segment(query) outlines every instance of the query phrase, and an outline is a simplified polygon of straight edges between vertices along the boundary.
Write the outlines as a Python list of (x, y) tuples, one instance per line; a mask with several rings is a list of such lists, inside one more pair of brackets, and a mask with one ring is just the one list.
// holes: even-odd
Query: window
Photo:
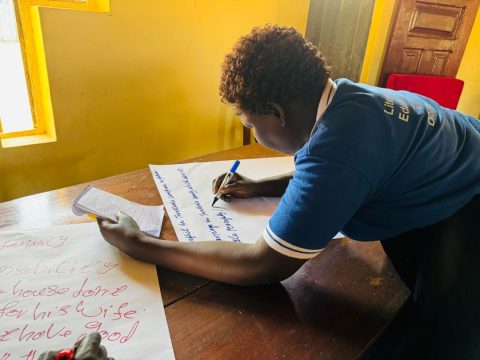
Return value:
[(23, 63), (22, 56), (17, 30), (13, 0), (0, 0), (0, 97), (0, 123), (2, 134), (11, 134), (22, 131), (34, 129), (29, 97)]
[(55, 141), (56, 137), (50, 94), (39, 12), (39, 7), (44, 7), (101, 12), (109, 12), (109, 0), (0, 0), (0, 139), (3, 147), (9, 147)]

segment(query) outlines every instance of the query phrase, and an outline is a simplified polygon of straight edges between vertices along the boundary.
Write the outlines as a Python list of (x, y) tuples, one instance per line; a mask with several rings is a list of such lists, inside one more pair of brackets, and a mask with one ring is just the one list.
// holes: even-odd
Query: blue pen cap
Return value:
[(229, 172), (231, 173), (235, 173), (237, 169), (240, 164), (240, 161), (238, 160), (236, 160), (232, 166)]

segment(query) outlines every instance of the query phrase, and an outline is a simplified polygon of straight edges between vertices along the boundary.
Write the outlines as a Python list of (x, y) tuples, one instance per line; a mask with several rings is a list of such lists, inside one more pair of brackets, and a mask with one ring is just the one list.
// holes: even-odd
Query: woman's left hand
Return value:
[(97, 222), (99, 226), (101, 234), (106, 241), (131, 256), (131, 251), (135, 249), (140, 240), (143, 235), (137, 223), (129, 216), (122, 212), (118, 212), (116, 216), (117, 223), (110, 222), (110, 221), (97, 218)]

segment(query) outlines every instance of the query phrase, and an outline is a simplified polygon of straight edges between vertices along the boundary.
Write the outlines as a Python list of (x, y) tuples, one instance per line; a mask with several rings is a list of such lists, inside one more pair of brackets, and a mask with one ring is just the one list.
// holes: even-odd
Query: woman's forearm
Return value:
[(218, 281), (240, 285), (253, 285), (280, 281), (290, 276), (303, 264), (305, 260), (288, 257), (272, 249), (262, 236), (253, 244), (235, 243), (228, 241), (211, 241), (181, 242), (165, 240), (161, 240), (144, 235), (133, 219), (121, 212), (117, 217), (118, 223), (98, 219), (99, 229), (105, 240), (122, 251), (136, 259), (174, 270)]
[(201, 241), (189, 243), (175, 241), (155, 239), (138, 233), (139, 238), (131, 242), (129, 247), (127, 241), (120, 249), (136, 259), (158, 265), (169, 269), (226, 283), (238, 285), (256, 285), (280, 281), (292, 275), (301, 265), (305, 261), (297, 261), (297, 259), (289, 259), (271, 250), (262, 237), (254, 244), (234, 243), (226, 241)]
[(120, 249), (139, 260), (151, 263), (177, 271), (218, 281), (239, 285), (253, 285), (277, 281), (289, 276), (291, 272), (286, 273), (284, 268), (278, 268), (269, 261), (259, 261), (259, 257), (258, 244), (250, 244), (215, 241), (202, 241), (190, 243), (156, 239), (140, 234), (142, 238), (129, 248), (127, 243), (125, 249)]
[(291, 173), (285, 174), (257, 181), (260, 190), (259, 190), (262, 196), (280, 197), (284, 194), (289, 182), (293, 176), (293, 172)]

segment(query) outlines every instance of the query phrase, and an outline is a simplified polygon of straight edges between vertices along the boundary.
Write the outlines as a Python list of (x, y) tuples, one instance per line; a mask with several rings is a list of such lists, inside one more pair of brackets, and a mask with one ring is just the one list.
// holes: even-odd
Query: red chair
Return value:
[(456, 110), (464, 84), (464, 81), (458, 79), (446, 77), (408, 74), (390, 74), (387, 79), (386, 88), (397, 90), (405, 90), (419, 94), (430, 98), (434, 100), (444, 107)]

